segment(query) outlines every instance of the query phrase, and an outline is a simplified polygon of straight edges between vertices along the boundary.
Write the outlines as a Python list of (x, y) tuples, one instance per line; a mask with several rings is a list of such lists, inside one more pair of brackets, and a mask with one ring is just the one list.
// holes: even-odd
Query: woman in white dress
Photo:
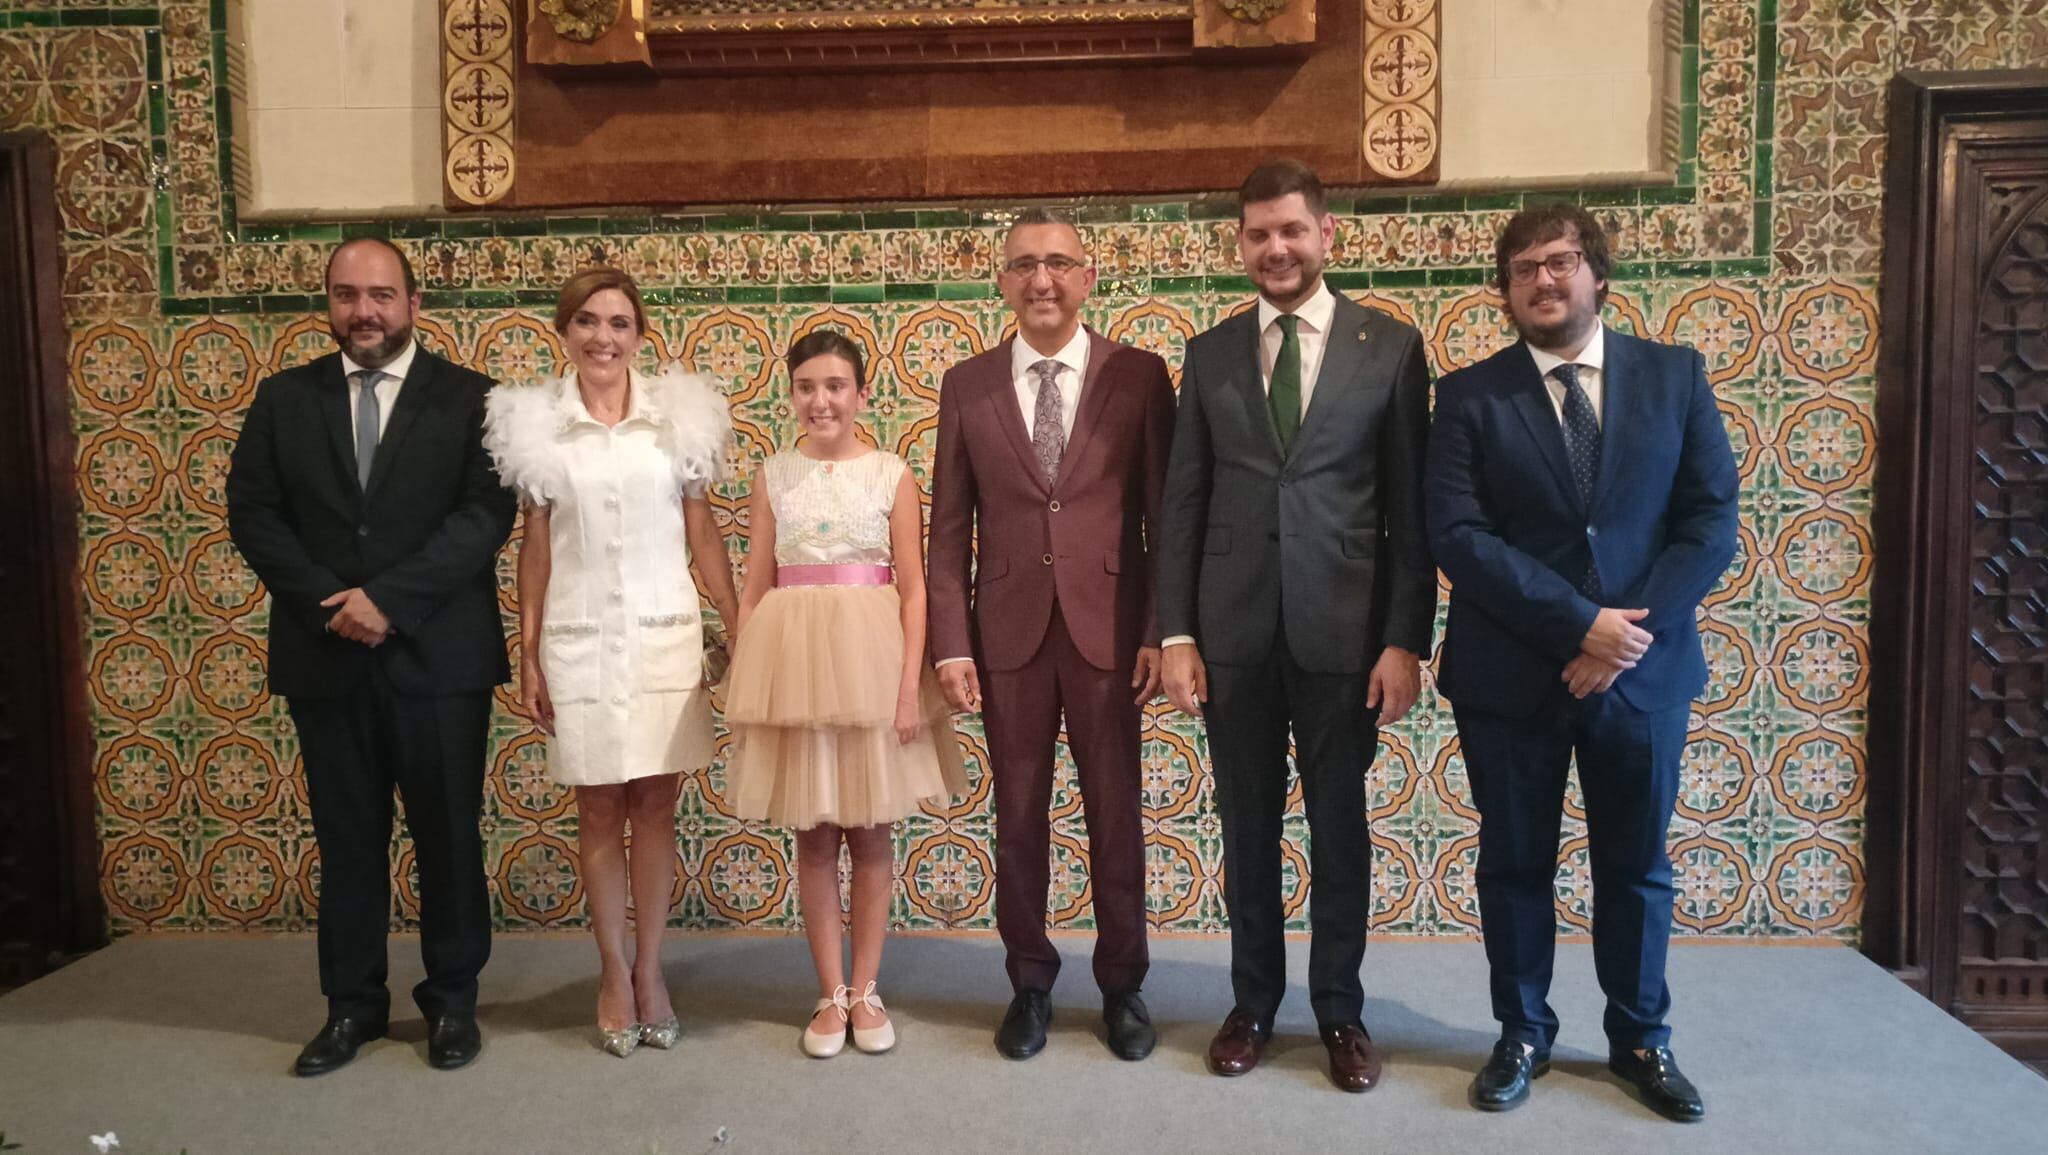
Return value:
[[(645, 336), (645, 313), (636, 285), (623, 271), (599, 266), (573, 276), (559, 296), (554, 322), (573, 368), (562, 380), (492, 391), (485, 438), (502, 479), (521, 493), (525, 519), (517, 576), (520, 611), (520, 696), (523, 709), (549, 737), (549, 774), (575, 790), (585, 902), (602, 961), (597, 1016), (602, 1048), (623, 1058), (643, 1042), (667, 1050), (680, 1033), (661, 968), (661, 946), (677, 863), (675, 812), (682, 773), (710, 765), (714, 743), (697, 592), (688, 571), (692, 561), (723, 621), (737, 620), (737, 601), (726, 548), (705, 493), (726, 471), (731, 422), (723, 394), (712, 379), (675, 370), (650, 378), (630, 368)], [(635, 900), (635, 953), (629, 966), (625, 930), (629, 889)]]

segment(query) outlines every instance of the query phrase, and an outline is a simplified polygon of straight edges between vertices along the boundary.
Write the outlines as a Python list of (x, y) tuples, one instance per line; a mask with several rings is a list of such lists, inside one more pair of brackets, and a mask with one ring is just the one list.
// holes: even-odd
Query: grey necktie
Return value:
[[(1601, 438), (1599, 423), (1589, 398), (1580, 384), (1577, 364), (1563, 363), (1550, 372), (1564, 388), (1562, 423), (1569, 462), (1576, 486), (1590, 516), (1600, 466)], [(1596, 561), (1590, 563), (1577, 584), (1579, 591), (1589, 597), (1598, 598), (1601, 588)]]
[(380, 437), (380, 406), (375, 387), (385, 374), (378, 370), (366, 369), (350, 374), (356, 383), (358, 399), (355, 420), (355, 445), (358, 479), (362, 489), (367, 490)]
[(1061, 365), (1057, 360), (1045, 359), (1034, 364), (1031, 369), (1038, 379), (1038, 392), (1035, 406), (1032, 441), (1048, 486), (1056, 481), (1059, 464), (1064, 451), (1066, 439), (1061, 419), (1062, 397), (1056, 378)]

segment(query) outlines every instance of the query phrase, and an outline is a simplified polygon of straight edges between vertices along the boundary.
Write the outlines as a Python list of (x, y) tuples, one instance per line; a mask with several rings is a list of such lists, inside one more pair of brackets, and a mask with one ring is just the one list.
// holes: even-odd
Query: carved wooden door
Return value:
[(2048, 1060), (2048, 650), (2048, 73), (1902, 74), (1893, 87), (1883, 361), (1881, 369), (1871, 718), (1870, 887), (1865, 949), (1957, 1016), (2024, 1059)]
[(0, 640), (0, 815), (0, 988), (31, 979), (60, 959), (104, 940), (104, 920), (98, 896), (98, 858), (93, 826), (92, 753), (86, 713), (77, 576), (78, 503), (65, 367), (65, 329), (59, 312), (61, 269), (52, 146), (39, 134), (0, 134)]

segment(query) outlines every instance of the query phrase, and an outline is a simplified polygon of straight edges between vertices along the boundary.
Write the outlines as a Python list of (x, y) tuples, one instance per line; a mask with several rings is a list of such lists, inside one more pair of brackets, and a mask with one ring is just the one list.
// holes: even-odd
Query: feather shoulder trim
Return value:
[(715, 377), (685, 371), (679, 366), (669, 366), (657, 375), (642, 379), (646, 394), (662, 430), (663, 447), (668, 451), (676, 484), (687, 494), (699, 494), (708, 486), (731, 477), (732, 422), (726, 396)]
[(564, 424), (561, 406), (562, 381), (552, 379), (533, 385), (498, 385), (489, 392), (486, 402), (483, 442), (503, 483), (534, 503), (545, 505), (562, 495), (565, 476), (557, 438)]

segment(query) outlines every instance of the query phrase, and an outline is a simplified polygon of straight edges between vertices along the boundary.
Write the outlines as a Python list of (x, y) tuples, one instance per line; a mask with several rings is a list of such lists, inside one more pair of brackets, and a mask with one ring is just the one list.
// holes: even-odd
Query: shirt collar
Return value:
[[(659, 407), (650, 395), (647, 378), (636, 369), (629, 368), (629, 392), (627, 409), (619, 424), (638, 421), (658, 424), (660, 417)], [(566, 371), (560, 382), (559, 403), (565, 427), (580, 423), (604, 427), (589, 412), (582, 399), (574, 367)]]
[[(1572, 360), (1573, 364), (1599, 371), (1603, 371), (1604, 359), (1604, 325), (1597, 325), (1584, 349)], [(1554, 369), (1565, 362), (1563, 358), (1529, 344), (1528, 348), (1540, 376), (1547, 380)]]
[[(1074, 336), (1050, 358), (1084, 378), (1092, 339), (1091, 331), (1084, 325), (1077, 326)], [(1024, 377), (1038, 361), (1046, 359), (1027, 343), (1021, 335), (1012, 340), (1012, 380)]]
[[(1292, 313), (1317, 334), (1325, 334), (1329, 331), (1335, 310), (1335, 299), (1330, 290), (1326, 279), (1319, 279), (1316, 291)], [(1263, 334), (1283, 313), (1261, 294), (1257, 305), (1259, 330)]]
[[(396, 379), (402, 383), (408, 375), (418, 348), (416, 339), (410, 339), (395, 358), (385, 365), (378, 368), (378, 372)], [(352, 380), (355, 374), (369, 368), (355, 361), (344, 350), (341, 354), (343, 363), (345, 380)]]

